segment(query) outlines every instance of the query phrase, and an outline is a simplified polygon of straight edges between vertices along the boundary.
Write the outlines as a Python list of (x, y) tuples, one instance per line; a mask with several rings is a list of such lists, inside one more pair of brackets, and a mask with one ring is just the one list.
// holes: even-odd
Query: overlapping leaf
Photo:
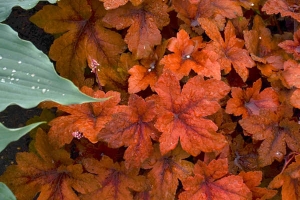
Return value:
[(140, 92), (138, 91), (145, 90), (149, 85), (152, 90), (154, 90), (153, 88), (158, 79), (158, 78), (161, 74), (163, 69), (163, 67), (159, 62), (162, 58), (164, 56), (167, 44), (167, 40), (161, 44), (162, 45), (157, 46), (154, 52), (148, 58), (144, 59), (141, 60), (141, 64), (137, 65), (135, 65), (131, 68), (129, 69), (128, 73), (131, 75), (128, 80), (128, 91), (130, 94)]
[(155, 87), (155, 90), (158, 94), (157, 102), (159, 115), (154, 127), (163, 133), (159, 139), (160, 145), (160, 149), (163, 155), (174, 149), (177, 146), (179, 139), (183, 149), (192, 155), (197, 156), (201, 151), (208, 152), (220, 149), (225, 145), (226, 141), (223, 135), (216, 133), (217, 127), (211, 120), (205, 119), (205, 117), (218, 111), (220, 107), (218, 101), (226, 95), (229, 91), (229, 87), (224, 82), (214, 79), (204, 80), (201, 76), (197, 76), (191, 79), (184, 85), (182, 91), (177, 78), (171, 71), (166, 70), (160, 77)]
[(297, 89), (295, 90), (294, 90), (290, 97), (290, 104), (297, 108), (300, 108), (300, 85), (299, 76), (300, 78), (300, 64), (293, 60), (286, 60), (288, 61), (284, 62), (284, 70), (281, 75), (282, 75), (282, 79), (283, 83), (286, 87), (290, 89), (294, 87)]
[(209, 200), (231, 199), (240, 200), (249, 200), (252, 196), (250, 191), (243, 181), (242, 177), (234, 175), (227, 175), (228, 171), (228, 164), (227, 159), (221, 159), (217, 160), (213, 160), (207, 165), (201, 161), (199, 161), (195, 164), (194, 171), (195, 176), (191, 176), (184, 180), (183, 183), (184, 192), (180, 193), (179, 198), (181, 200), (194, 200), (198, 199)]
[[(105, 9), (107, 9), (108, 10), (117, 8), (126, 4), (129, 0), (99, 0), (105, 3), (104, 4)], [(130, 1), (133, 5), (137, 6), (143, 2), (145, 0), (130, 0)]]
[(260, 200), (270, 199), (274, 197), (276, 195), (277, 191), (276, 190), (272, 190), (265, 188), (261, 187), (257, 187), (261, 184), (262, 178), (262, 171), (255, 171), (245, 172), (243, 171), (238, 175), (242, 177), (244, 182), (251, 191), (252, 193), (252, 199), (262, 199)]
[(151, 139), (157, 140), (159, 136), (158, 131), (154, 127), (154, 120), (156, 116), (155, 107), (154, 101), (150, 100), (144, 99), (134, 94), (132, 94), (129, 99), (128, 106), (124, 106), (122, 110), (120, 110), (115, 114), (110, 122), (106, 124), (105, 128), (101, 130), (98, 136), (98, 140), (104, 141), (108, 143), (109, 147), (116, 148), (123, 146), (127, 146), (124, 157), (126, 167), (130, 168), (135, 167), (140, 167), (143, 161), (148, 158), (153, 150), (152, 143)]
[(257, 66), (261, 71), (264, 76), (271, 77), (276, 72), (282, 69), (283, 62), (282, 53), (284, 52), (277, 50), (279, 49), (278, 44), (278, 40), (272, 36), (270, 29), (267, 28), (265, 23), (262, 18), (258, 14), (254, 17), (252, 30), (248, 30), (244, 31), (245, 45), (254, 61), (257, 61)]
[(264, 5), (262, 8), (262, 11), (264, 11), (268, 14), (276, 14), (280, 13), (282, 17), (289, 16), (300, 22), (300, 14), (296, 11), (298, 11), (300, 7), (297, 4), (297, 2), (286, 0), (268, 0)]
[(263, 109), (268, 109), (273, 110), (275, 111), (279, 105), (279, 101), (278, 96), (274, 90), (273, 88), (269, 87), (260, 92), (260, 91), (262, 84), (261, 78), (255, 82), (253, 84), (252, 88), (248, 88), (245, 90), (240, 89), (242, 88), (232, 87), (232, 94), (231, 92), (232, 98), (228, 100), (226, 107), (226, 112), (230, 114), (234, 114), (236, 116), (242, 115), (244, 117), (243, 118), (248, 116), (251, 115), (258, 115), (260, 110)]
[(205, 43), (203, 43), (201, 36), (190, 39), (188, 34), (184, 30), (180, 30), (177, 34), (177, 38), (171, 38), (169, 42), (168, 49), (174, 54), (165, 55), (161, 61), (161, 64), (164, 64), (164, 68), (172, 70), (179, 80), (184, 76), (189, 75), (191, 68), (200, 75), (208, 77), (212, 77), (219, 80), (221, 79), (221, 68), (219, 63), (217, 62), (218, 56), (215, 52), (203, 50), (201, 51), (199, 49), (205, 47)]
[(50, 49), (49, 55), (51, 59), (56, 60), (56, 68), (60, 75), (72, 80), (76, 85), (83, 86), (84, 84), (84, 70), (87, 65), (87, 61), (90, 57), (96, 60), (101, 65), (115, 65), (121, 53), (125, 50), (125, 43), (119, 34), (103, 27), (101, 20), (105, 13), (102, 3), (97, 0), (88, 1), (86, 0), (62, 0), (58, 2), (57, 6), (49, 5), (45, 7), (31, 18), (31, 21), (49, 33), (56, 34), (63, 34), (58, 38), (56, 39)]
[(214, 51), (219, 54), (220, 58), (218, 60), (220, 64), (222, 69), (227, 73), (231, 71), (231, 64), (235, 70), (243, 80), (244, 82), (247, 80), (249, 73), (247, 68), (251, 68), (256, 65), (249, 55), (248, 51), (245, 49), (243, 49), (244, 41), (240, 39), (236, 38), (235, 31), (234, 27), (230, 21), (227, 24), (224, 32), (225, 38), (224, 41), (215, 23), (210, 20), (206, 18), (199, 18), (198, 20), (208, 36), (214, 41), (206, 47), (210, 50)]
[(285, 170), (274, 178), (270, 183), (268, 187), (271, 188), (278, 188), (282, 187), (281, 191), (281, 195), (282, 199), (292, 200), (296, 200), (300, 198), (300, 178), (299, 174), (300, 162), (300, 157), (298, 154), (295, 158), (295, 162), (294, 162), (288, 166)]
[(103, 19), (104, 22), (114, 27), (119, 30), (129, 27), (129, 28), (125, 37), (125, 41), (128, 45), (129, 50), (131, 51), (136, 59), (147, 58), (152, 52), (154, 46), (160, 44), (162, 39), (159, 28), (160, 29), (165, 26), (169, 23), (169, 18), (167, 12), (167, 5), (160, 1), (145, 0), (142, 4), (138, 6), (134, 6), (131, 4), (126, 4), (126, 5), (110, 11), (107, 13)]
[(185, 1), (177, 0), (172, 1), (172, 2), (176, 11), (178, 12), (178, 17), (184, 21), (188, 25), (198, 32), (199, 32), (199, 22), (197, 21), (200, 17), (210, 19), (214, 21), (218, 26), (221, 31), (224, 27), (225, 22), (225, 18), (233, 19), (238, 16), (242, 16), (242, 11), (241, 7), (238, 2), (227, 0), (220, 1), (216, 0), (199, 0), (195, 1), (183, 0)]
[(152, 186), (150, 193), (151, 199), (158, 199), (171, 200), (175, 199), (176, 190), (178, 186), (179, 182), (178, 180), (183, 181), (190, 175), (192, 174), (193, 166), (191, 162), (184, 160), (186, 158), (190, 156), (182, 149), (179, 144), (174, 150), (163, 156), (160, 153), (158, 145), (155, 145), (155, 150), (153, 154), (149, 157), (143, 165), (143, 168), (152, 170), (146, 175)]
[(9, 166), (6, 172), (0, 177), (0, 181), (5, 182), (12, 190), (18, 199), (23, 200), (33, 199), (40, 192), (38, 199), (60, 200), (67, 199), (79, 199), (76, 193), (86, 193), (96, 189), (97, 183), (91, 174), (84, 173), (81, 164), (75, 164), (67, 151), (61, 149), (57, 150), (53, 150), (53, 147), (49, 143), (47, 136), (41, 129), (39, 129), (36, 136), (35, 146), (37, 153), (30, 153), (26, 152), (17, 154), (17, 165)]
[(259, 158), (259, 165), (262, 167), (271, 164), (274, 160), (281, 161), (286, 153), (286, 145), (293, 151), (299, 152), (300, 148), (300, 139), (299, 135), (300, 125), (295, 121), (291, 119), (293, 113), (291, 106), (280, 106), (277, 111), (264, 110), (260, 111), (260, 114), (255, 116), (255, 115), (245, 118), (239, 121), (240, 124), (244, 130), (244, 134), (249, 135), (255, 140), (263, 140), (258, 150)]
[(293, 40), (285, 40), (285, 41), (278, 44), (281, 48), (282, 48), (288, 53), (293, 54), (293, 55), (296, 60), (300, 60), (300, 29), (294, 33), (294, 37), (293, 39), (295, 40), (291, 41)]
[(102, 187), (99, 187), (94, 191), (88, 194), (82, 195), (81, 199), (91, 200), (104, 199), (111, 199), (126, 200), (133, 199), (133, 195), (135, 192), (139, 192), (143, 190), (145, 186), (145, 177), (138, 175), (139, 171), (138, 169), (131, 169), (127, 170), (123, 162), (119, 164), (120, 163), (114, 163), (108, 156), (103, 156), (100, 161), (91, 158), (83, 161), (83, 164), (86, 170), (90, 173), (95, 174), (94, 178), (98, 183)]
[(120, 93), (111, 91), (106, 93), (99, 91), (94, 91), (90, 88), (84, 86), (81, 91), (86, 94), (94, 97), (109, 98), (107, 101), (103, 102), (81, 104), (75, 105), (65, 106), (61, 105), (57, 105), (58, 109), (62, 111), (66, 112), (71, 115), (69, 115), (58, 117), (51, 121), (49, 124), (51, 127), (49, 133), (49, 139), (51, 143), (55, 146), (61, 147), (65, 144), (69, 144), (72, 140), (74, 136), (72, 134), (77, 133), (81, 133), (86, 138), (93, 143), (99, 142), (97, 136), (99, 132), (111, 118), (111, 115), (118, 109), (117, 105), (120, 101)]

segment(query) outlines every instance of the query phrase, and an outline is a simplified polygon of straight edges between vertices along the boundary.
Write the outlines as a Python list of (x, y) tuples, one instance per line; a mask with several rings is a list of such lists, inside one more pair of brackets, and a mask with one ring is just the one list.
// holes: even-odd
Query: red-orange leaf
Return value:
[(262, 179), (262, 171), (252, 171), (246, 172), (242, 171), (239, 175), (240, 176), (243, 178), (244, 182), (251, 191), (252, 193), (252, 199), (259, 200), (271, 199), (272, 198), (277, 194), (277, 191), (275, 190), (271, 190), (266, 188), (258, 187), (261, 183)]
[(56, 39), (50, 49), (49, 55), (51, 59), (56, 60), (56, 68), (61, 76), (69, 78), (77, 85), (82, 86), (84, 83), (84, 69), (87, 65), (87, 59), (91, 57), (99, 62), (100, 65), (112, 65), (116, 63), (119, 57), (119, 54), (125, 50), (125, 43), (119, 34), (103, 27), (101, 20), (105, 12), (102, 3), (97, 0), (93, 0), (89, 1), (85, 0), (62, 0), (58, 2), (57, 6), (51, 5), (44, 6), (43, 9), (36, 14), (30, 20), (50, 34), (64, 34), (57, 39)]
[[(105, 3), (104, 4), (105, 9), (109, 10), (112, 9), (118, 8), (118, 7), (126, 4), (129, 0), (99, 0)], [(145, 0), (130, 0), (131, 3), (136, 6), (142, 3)]]
[(75, 164), (68, 152), (62, 149), (57, 150), (53, 150), (53, 147), (49, 143), (47, 136), (41, 129), (38, 129), (36, 136), (35, 147), (37, 153), (31, 153), (25, 152), (17, 154), (17, 165), (13, 165), (8, 167), (6, 172), (0, 177), (0, 180), (6, 183), (14, 193), (19, 200), (24, 200), (33, 199), (40, 192), (38, 196), (38, 200), (61, 200), (70, 199), (75, 200), (79, 199), (75, 192), (84, 193), (90, 192), (96, 189), (98, 185), (91, 174), (84, 173), (81, 164)]
[(151, 199), (175, 200), (176, 190), (179, 184), (178, 180), (183, 181), (190, 175), (192, 174), (193, 164), (190, 162), (183, 159), (189, 157), (189, 154), (182, 150), (179, 144), (174, 150), (163, 156), (161, 154), (159, 150), (158, 145), (155, 145), (155, 150), (151, 157), (143, 164), (143, 168), (148, 169), (152, 168), (150, 172), (147, 174), (147, 178), (148, 178), (152, 186), (152, 190), (150, 192)]
[(153, 90), (154, 84), (157, 82), (158, 78), (162, 72), (163, 68), (163, 67), (159, 62), (164, 55), (166, 48), (167, 44), (167, 40), (161, 45), (157, 46), (153, 54), (147, 58), (141, 60), (141, 64), (139, 65), (135, 65), (131, 68), (129, 69), (128, 73), (131, 75), (128, 80), (129, 85), (128, 86), (128, 92), (132, 94), (132, 93), (136, 93), (142, 90), (145, 90), (149, 85), (152, 90)]
[(292, 119), (291, 118), (293, 114), (292, 107), (280, 106), (277, 111), (261, 110), (259, 115), (253, 115), (238, 121), (244, 130), (244, 135), (250, 135), (255, 140), (263, 140), (258, 150), (259, 158), (259, 165), (262, 167), (271, 164), (275, 159), (278, 161), (282, 161), (284, 156), (286, 153), (286, 146), (288, 146), (291, 150), (296, 152), (300, 151), (300, 138), (299, 134), (300, 126), (297, 122)]
[(190, 0), (173, 0), (172, 3), (174, 5), (175, 9), (178, 13), (178, 17), (184, 21), (188, 25), (197, 30), (197, 26), (199, 26), (198, 18), (208, 18), (212, 20), (217, 24), (220, 29), (224, 29), (225, 17), (230, 19), (235, 18), (238, 16), (242, 16), (242, 11), (241, 7), (238, 2), (229, 0), (198, 0), (194, 1)]
[(294, 41), (290, 40), (285, 40), (285, 41), (278, 44), (278, 46), (279, 46), (284, 49), (287, 53), (289, 53), (293, 54), (293, 55), (296, 60), (300, 60), (300, 29), (294, 33)]
[(65, 112), (69, 113), (70, 115), (58, 117), (51, 121), (49, 124), (51, 127), (49, 133), (49, 138), (50, 142), (56, 146), (60, 147), (71, 142), (73, 138), (75, 133), (81, 134), (92, 142), (94, 143), (98, 142), (97, 134), (105, 125), (111, 118), (111, 115), (117, 110), (117, 105), (120, 101), (120, 93), (111, 91), (106, 93), (99, 91), (94, 91), (90, 88), (84, 86), (81, 91), (88, 95), (98, 98), (105, 98), (112, 97), (104, 102), (89, 103), (73, 105), (68, 106), (58, 105), (58, 109)]
[(136, 59), (146, 58), (152, 53), (154, 45), (159, 45), (161, 42), (161, 38), (160, 29), (165, 26), (169, 23), (169, 18), (167, 12), (167, 5), (161, 1), (145, 0), (142, 4), (138, 6), (134, 6), (131, 4), (127, 4), (114, 10), (108, 12), (103, 19), (104, 22), (109, 24), (117, 29), (123, 29), (129, 27), (129, 28), (125, 37), (125, 41), (128, 45), (129, 50), (132, 52)]
[(129, 82), (128, 92), (132, 94), (132, 93), (136, 93), (142, 90), (145, 90), (150, 84), (150, 87), (153, 87), (156, 82), (158, 78), (156, 73), (150, 68), (148, 68), (148, 69), (141, 65), (135, 65), (128, 71), (131, 76), (130, 77), (128, 80)]
[(217, 127), (212, 121), (205, 118), (205, 117), (218, 111), (220, 107), (218, 101), (226, 95), (229, 91), (229, 87), (224, 82), (214, 79), (204, 80), (201, 76), (197, 76), (191, 79), (184, 85), (182, 91), (179, 82), (175, 75), (167, 69), (160, 77), (155, 86), (155, 90), (158, 94), (157, 102), (158, 106), (158, 118), (155, 124), (156, 128), (163, 133), (159, 139), (160, 145), (160, 149), (163, 155), (174, 149), (177, 146), (179, 139), (183, 149), (192, 155), (197, 156), (201, 151), (208, 152), (221, 149), (225, 145), (226, 141), (223, 135), (216, 133)]
[(127, 170), (123, 162), (119, 164), (120, 163), (114, 163), (108, 156), (103, 156), (101, 160), (99, 161), (95, 159), (90, 158), (83, 161), (83, 164), (86, 170), (90, 173), (95, 174), (94, 179), (102, 186), (90, 193), (81, 196), (81, 199), (88, 200), (110, 199), (115, 200), (128, 200), (133, 199), (133, 193), (142, 191), (145, 187), (145, 177), (138, 175), (139, 171), (138, 169), (131, 169)]
[(299, 6), (295, 1), (283, 0), (268, 0), (264, 5), (262, 8), (262, 11), (264, 11), (268, 14), (276, 14), (280, 13), (282, 17), (289, 16), (300, 22), (300, 15), (297, 11), (299, 10)]
[(232, 98), (228, 100), (226, 107), (226, 112), (230, 114), (234, 114), (236, 116), (242, 115), (244, 117), (243, 118), (248, 116), (251, 115), (258, 115), (260, 110), (263, 109), (268, 109), (273, 110), (275, 111), (279, 105), (279, 100), (278, 96), (272, 87), (266, 88), (261, 92), (260, 91), (262, 84), (262, 83), (261, 79), (258, 79), (255, 83), (254, 81), (252, 88), (248, 88), (245, 90), (240, 89), (242, 88), (232, 87), (232, 94), (231, 92)]
[(274, 178), (270, 183), (268, 187), (271, 188), (278, 188), (282, 187), (281, 192), (281, 196), (283, 200), (296, 200), (300, 199), (300, 176), (299, 172), (300, 166), (300, 155), (295, 156), (295, 162), (294, 162), (288, 166), (285, 170)]
[(205, 47), (205, 45), (202, 41), (202, 37), (195, 37), (190, 39), (188, 34), (184, 30), (180, 30), (177, 34), (176, 38), (172, 37), (169, 41), (168, 49), (175, 53), (164, 56), (162, 60), (161, 59), (161, 64), (164, 64), (164, 69), (169, 69), (176, 75), (179, 80), (184, 76), (189, 75), (191, 69), (192, 69), (199, 74), (207, 77), (211, 77), (215, 78), (219, 80), (221, 79), (221, 68), (217, 60), (219, 58), (217, 54), (212, 51), (208, 51), (204, 50), (200, 51), (200, 47), (201, 48)]
[(282, 80), (284, 85), (289, 89), (294, 87), (297, 88), (292, 94), (290, 97), (290, 101), (291, 105), (297, 108), (300, 108), (300, 83), (299, 79), (300, 75), (300, 65), (294, 60), (289, 60), (284, 63), (284, 70), (282, 73)]
[(105, 128), (101, 130), (98, 136), (99, 139), (108, 143), (109, 147), (116, 148), (123, 146), (127, 146), (124, 157), (126, 167), (139, 167), (144, 160), (148, 158), (153, 150), (151, 138), (156, 141), (159, 137), (158, 132), (154, 127), (154, 119), (156, 115), (155, 110), (155, 102), (150, 100), (144, 99), (134, 94), (132, 94), (129, 99), (128, 106), (124, 106), (122, 110), (115, 114), (110, 122), (106, 124)]
[(249, 73), (247, 68), (251, 68), (256, 65), (249, 55), (248, 51), (245, 49), (243, 49), (244, 41), (240, 39), (236, 38), (235, 31), (234, 27), (229, 20), (226, 26), (224, 33), (225, 38), (224, 41), (219, 31), (217, 26), (211, 20), (204, 18), (199, 18), (198, 20), (208, 36), (214, 41), (209, 44), (206, 48), (219, 54), (220, 58), (218, 60), (221, 66), (221, 69), (224, 69), (225, 73), (231, 72), (231, 64), (235, 70), (243, 80), (244, 82), (247, 80)]
[(212, 160), (208, 165), (199, 160), (195, 165), (194, 170), (194, 176), (189, 177), (183, 181), (183, 187), (185, 191), (179, 194), (179, 199), (182, 200), (222, 200), (247, 200), (251, 199), (251, 193), (248, 187), (243, 183), (243, 179), (239, 176), (233, 175), (227, 175), (228, 171), (228, 164), (227, 159)]

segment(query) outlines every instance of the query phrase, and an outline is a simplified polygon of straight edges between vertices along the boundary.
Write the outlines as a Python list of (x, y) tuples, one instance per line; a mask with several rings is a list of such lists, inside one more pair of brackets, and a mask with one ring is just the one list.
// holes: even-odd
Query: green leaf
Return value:
[(4, 183), (0, 182), (0, 199), (3, 200), (16, 200), (15, 196), (14, 195), (10, 190)]
[[(9, 15), (10, 14), (13, 7), (18, 6), (22, 7), (22, 8), (27, 10), (32, 8), (40, 1), (38, 0), (0, 0), (0, 22), (4, 21)], [(56, 3), (56, 0), (48, 0), (48, 2), (52, 3)]]
[(96, 99), (88, 96), (80, 92), (78, 88), (70, 81), (57, 75), (53, 66), (48, 57), (38, 49), (30, 42), (20, 39), (15, 31), (14, 31), (7, 25), (0, 23), (0, 102), (0, 112), (6, 108), (9, 104), (17, 104), (24, 108), (31, 108), (46, 100), (50, 100), (64, 105), (75, 104), (90, 102), (103, 101), (107, 99)]
[(6, 128), (3, 124), (0, 123), (0, 152), (11, 142), (20, 139), (20, 138), (31, 130), (43, 123), (45, 122), (36, 122), (38, 123), (34, 123), (21, 128), (11, 129)]

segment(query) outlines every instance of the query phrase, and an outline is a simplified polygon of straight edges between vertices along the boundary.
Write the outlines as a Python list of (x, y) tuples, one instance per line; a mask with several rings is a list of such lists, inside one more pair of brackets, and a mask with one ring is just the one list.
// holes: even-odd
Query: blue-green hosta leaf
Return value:
[[(0, 0), (0, 22), (4, 21), (9, 15), (10, 14), (13, 7), (18, 6), (22, 7), (22, 8), (27, 10), (32, 8), (40, 1), (38, 0)], [(58, 0), (48, 0), (48, 2), (53, 3), (54, 3)]]
[(28, 132), (44, 122), (39, 122), (35, 123), (28, 125), (24, 127), (14, 129), (10, 129), (6, 128), (3, 124), (0, 123), (0, 153), (10, 142), (15, 141), (16, 141), (19, 139)]
[(14, 195), (10, 190), (4, 183), (0, 182), (0, 199), (3, 200), (16, 200), (15, 196)]
[(70, 81), (57, 75), (53, 66), (48, 57), (38, 49), (30, 42), (20, 39), (17, 35), (9, 26), (0, 23), (0, 112), (6, 108), (9, 104), (17, 104), (24, 108), (29, 108), (34, 107), (44, 100), (51, 100), (64, 105), (90, 102), (103, 101), (107, 99), (94, 99), (80, 92), (78, 88)]

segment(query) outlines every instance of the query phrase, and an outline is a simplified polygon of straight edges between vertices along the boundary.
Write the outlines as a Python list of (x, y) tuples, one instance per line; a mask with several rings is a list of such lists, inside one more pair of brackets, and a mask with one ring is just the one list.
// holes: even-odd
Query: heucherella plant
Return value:
[[(9, 166), (0, 178), (13, 192), (18, 199), (127, 199), (164, 199), (168, 200), (211, 199), (235, 199), (239, 200), (268, 199), (299, 200), (300, 132), (300, 98), (299, 29), (300, 15), (298, 1), (276, 0), (127, 0), (122, 1), (108, 0), (61, 0), (54, 4), (48, 4), (30, 17), (30, 21), (48, 33), (56, 36), (47, 56), (35, 51), (31, 43), (17, 40), (11, 44), (20, 44), (13, 52), (7, 47), (15, 37), (4, 36), (0, 63), (0, 89), (9, 97), (13, 95), (25, 95), (20, 102), (18, 96), (3, 98), (3, 108), (12, 103), (19, 104), (24, 107), (32, 107), (43, 101), (39, 106), (45, 110), (55, 107), (57, 111), (46, 126), (38, 128), (34, 133), (29, 152), (21, 152), (16, 155), (16, 164)], [(3, 25), (0, 30), (11, 32), (9, 28)], [(55, 62), (55, 70), (48, 58)], [(59, 77), (56, 72), (73, 83)], [(41, 114), (40, 119), (46, 118)]]

